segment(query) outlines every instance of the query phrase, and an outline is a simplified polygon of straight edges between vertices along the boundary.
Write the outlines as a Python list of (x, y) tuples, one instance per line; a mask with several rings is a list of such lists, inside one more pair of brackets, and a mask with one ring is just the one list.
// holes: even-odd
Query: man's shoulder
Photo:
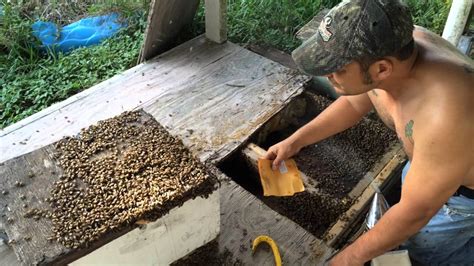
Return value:
[[(469, 124), (473, 122), (474, 114), (474, 86), (474, 74), (472, 62), (459, 60), (435, 54), (438, 51), (425, 50), (418, 63), (415, 71), (416, 75), (418, 96), (420, 96), (419, 106), (418, 110), (427, 124), (433, 123), (433, 126), (437, 125), (440, 129), (446, 129), (450, 121), (454, 123)], [(432, 134), (433, 130), (429, 130), (430, 134)]]
[(420, 82), (418, 84), (420, 91), (423, 95), (423, 101), (427, 108), (430, 109), (429, 113), (436, 109), (447, 111), (459, 111), (464, 108), (470, 112), (470, 115), (474, 115), (474, 91), (474, 73), (472, 65), (446, 61), (433, 61), (431, 62), (425, 62), (418, 71), (417, 78)]
[(445, 59), (442, 61), (449, 62), (449, 61), (473, 65), (474, 65), (474, 61), (466, 55), (465, 55), (449, 42), (437, 34), (427, 29), (416, 25), (413, 34), (414, 39), (417, 44), (417, 46), (422, 47), (430, 58), (434, 58)]
[(414, 34), (418, 49), (418, 56), (417, 61), (414, 67), (419, 79), (423, 81), (423, 87), (437, 88), (450, 94), (454, 88), (460, 93), (462, 89), (467, 93), (473, 91), (472, 85), (474, 82), (474, 61), (460, 52), (460, 51), (448, 42), (436, 34), (425, 29), (417, 27)]
[(474, 89), (472, 85), (474, 82), (474, 65), (469, 62), (445, 59), (446, 58), (426, 58), (415, 68), (419, 79), (423, 81), (423, 87), (437, 89), (451, 93), (453, 89), (460, 93), (463, 91), (466, 93), (474, 93)]

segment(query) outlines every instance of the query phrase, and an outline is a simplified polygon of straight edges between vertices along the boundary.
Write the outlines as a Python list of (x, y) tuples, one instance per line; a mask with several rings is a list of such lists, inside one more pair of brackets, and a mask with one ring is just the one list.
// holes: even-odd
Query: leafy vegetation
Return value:
[[(149, 0), (64, 1), (43, 0), (35, 1), (11, 1), (1, 0), (4, 15), (0, 19), (0, 97), (0, 128), (5, 127), (57, 102), (100, 82), (135, 65), (143, 37)], [(254, 44), (274, 47), (289, 52), (297, 47), (300, 43), (295, 37), (295, 33), (322, 8), (331, 8), (341, 0), (228, 0), (228, 35), (231, 42), (242, 44)], [(35, 48), (38, 44), (31, 33), (31, 23), (38, 19), (55, 22), (60, 25), (65, 25), (86, 16), (104, 13), (117, 10), (128, 19), (129, 26), (116, 36), (97, 46), (78, 49), (66, 55), (62, 54), (41, 53)], [(405, 0), (410, 7), (416, 24), (426, 27), (440, 34), (448, 13), (451, 0), (437, 0), (427, 1)], [(183, 41), (204, 32), (204, 5), (202, 0), (193, 23), (186, 33)]]
[[(86, 5), (82, 4), (72, 7), (65, 7), (65, 15), (55, 18), (49, 17), (52, 21), (66, 23), (73, 21), (73, 17), (80, 17), (86, 14), (99, 14), (111, 11), (120, 10), (122, 15), (127, 18), (128, 26), (113, 38), (107, 40), (100, 45), (75, 50), (68, 54), (61, 54), (43, 53), (34, 47), (38, 44), (31, 34), (31, 25), (34, 17), (38, 17), (39, 10), (25, 6), (12, 5), (8, 3), (4, 5), (4, 16), (1, 24), (0, 39), (0, 74), (1, 95), (0, 102), (0, 127), (5, 127), (32, 114), (115, 75), (135, 65), (142, 42), (146, 16), (140, 6), (124, 2), (120, 6), (108, 3)], [(60, 10), (62, 6), (57, 6), (56, 11)], [(47, 9), (52, 9), (50, 4)]]
[(452, 0), (439, 0), (431, 1), (409, 0), (405, 0), (409, 6), (412, 13), (413, 19), (415, 24), (425, 27), (441, 35), (448, 15)]
[[(329, 8), (340, 2), (339, 0), (233, 0), (228, 0), (228, 6), (227, 15), (228, 37), (231, 42), (242, 44), (254, 44), (270, 46), (286, 51), (291, 51), (299, 45), (299, 40), (295, 38), (295, 33), (319, 11), (323, 8)], [(193, 30), (197, 33), (204, 33), (204, 6), (202, 0), (193, 24)]]
[[(318, 11), (324, 8), (330, 8), (340, 2), (340, 0), (240, 0), (228, 0), (228, 38), (233, 42), (243, 44), (255, 44), (275, 47), (281, 50), (289, 52), (296, 48), (301, 42), (295, 38), (296, 32), (306, 23), (314, 17)], [(423, 26), (441, 35), (447, 17), (452, 0), (433, 0), (429, 1), (409, 0), (404, 1), (410, 8), (415, 24)], [(193, 27), (195, 31), (199, 33), (204, 32), (204, 8), (201, 2)]]

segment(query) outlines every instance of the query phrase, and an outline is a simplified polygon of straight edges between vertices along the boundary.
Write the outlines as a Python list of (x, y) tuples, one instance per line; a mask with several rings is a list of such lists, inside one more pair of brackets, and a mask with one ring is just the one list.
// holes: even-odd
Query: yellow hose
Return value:
[(268, 236), (264, 235), (261, 235), (254, 239), (252, 247), (252, 252), (254, 253), (257, 247), (260, 243), (265, 242), (271, 247), (274, 257), (276, 266), (281, 266), (282, 264), (281, 257), (277, 246), (274, 240)]

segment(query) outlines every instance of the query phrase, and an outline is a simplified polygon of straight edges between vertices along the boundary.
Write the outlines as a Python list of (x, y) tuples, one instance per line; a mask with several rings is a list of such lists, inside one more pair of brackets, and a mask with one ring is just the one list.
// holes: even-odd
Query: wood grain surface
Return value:
[(221, 45), (214, 44), (201, 36), (178, 47), (148, 62), (139, 65), (76, 95), (69, 98), (6, 128), (0, 132), (0, 163), (55, 142), (64, 136), (75, 135), (82, 129), (101, 120), (115, 116), (125, 111), (142, 108), (151, 114), (174, 135), (181, 137), (185, 143), (198, 153), (200, 158), (206, 161), (211, 155), (213, 160), (219, 160), (232, 151), (250, 135), (294, 97), (301, 93), (303, 84), (309, 79), (273, 62), (229, 42)]
[[(2, 179), (1, 188), (9, 191), (8, 195), (1, 195), (2, 223), (11, 217), (14, 222), (4, 227), (9, 238), (17, 240), (15, 251), (24, 264), (47, 263), (52, 262), (63, 264), (82, 256), (132, 229), (125, 229), (105, 237), (89, 248), (76, 252), (71, 252), (58, 244), (47, 242), (51, 225), (47, 219), (34, 220), (23, 217), (23, 203), (33, 207), (46, 208), (44, 199), (48, 194), (48, 188), (58, 177), (61, 171), (52, 160), (52, 144), (63, 137), (78, 134), (81, 129), (126, 111), (142, 108), (168, 129), (170, 133), (180, 138), (201, 161), (218, 162), (240, 147), (257, 129), (303, 91), (303, 85), (308, 79), (273, 62), (229, 42), (219, 45), (211, 42), (200, 36), (158, 57), (137, 66), (8, 127), (0, 132), (0, 175)], [(277, 237), (284, 247), (291, 247), (288, 252), (297, 254), (297, 261), (306, 261), (312, 255), (307, 244), (317, 240), (297, 225), (273, 211), (228, 178), (223, 178), (230, 186), (225, 194), (225, 208), (220, 215), (226, 215), (229, 223), (240, 223), (238, 210), (245, 210), (246, 219), (252, 222), (247, 227), (257, 226), (261, 231), (278, 223), (278, 228), (288, 228), (287, 233)], [(241, 250), (239, 235), (234, 240), (226, 238), (228, 249), (235, 254), (240, 254)], [(25, 187), (15, 187), (15, 182), (20, 180), (25, 183)], [(25, 203), (18, 198), (21, 193), (26, 195)], [(282, 243), (290, 236), (294, 236), (289, 243)], [(27, 176), (32, 172), (36, 174), (32, 179)], [(270, 222), (260, 224), (264, 218)], [(283, 255), (290, 259), (294, 255)], [(223, 226), (221, 231), (231, 227)], [(327, 254), (325, 249), (320, 255)]]

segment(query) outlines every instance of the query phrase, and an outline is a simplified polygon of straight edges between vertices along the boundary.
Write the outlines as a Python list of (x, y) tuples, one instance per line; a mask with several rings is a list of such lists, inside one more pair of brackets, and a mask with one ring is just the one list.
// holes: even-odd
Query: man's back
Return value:
[[(432, 116), (437, 116), (458, 121), (459, 123), (464, 124), (460, 128), (466, 130), (466, 136), (470, 136), (465, 144), (467, 148), (465, 157), (470, 160), (471, 167), (465, 179), (464, 185), (474, 189), (474, 81), (474, 62), (445, 40), (439, 36), (422, 28), (417, 27), (414, 33), (415, 39), (422, 48), (425, 53), (422, 57), (421, 68), (420, 73), (428, 88), (432, 90), (427, 92), (427, 103), (432, 105), (426, 107)], [(448, 132), (453, 129), (447, 128), (443, 128)], [(444, 115), (438, 112), (446, 112)]]

